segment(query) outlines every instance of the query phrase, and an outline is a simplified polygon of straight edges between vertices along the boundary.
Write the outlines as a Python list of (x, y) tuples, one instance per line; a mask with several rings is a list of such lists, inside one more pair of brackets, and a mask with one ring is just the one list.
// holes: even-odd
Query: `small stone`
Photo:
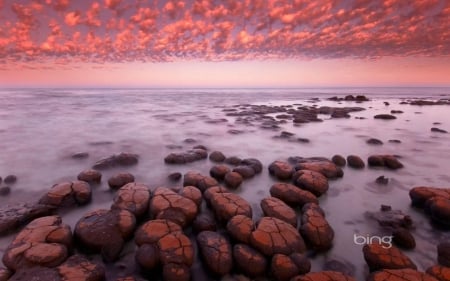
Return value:
[(343, 167), (346, 165), (346, 160), (343, 156), (339, 155), (334, 155), (332, 158), (332, 162), (338, 166)]
[(218, 151), (214, 151), (210, 153), (209, 158), (211, 161), (216, 162), (221, 162), (225, 161), (226, 157), (225, 156), (222, 152)]
[(9, 194), (10, 194), (11, 190), (12, 189), (8, 186), (3, 186), (5, 187), (1, 187), (0, 190), (0, 196), (5, 196)]
[(228, 188), (234, 189), (238, 188), (241, 184), (243, 180), (242, 176), (239, 173), (235, 172), (229, 172), (225, 174), (224, 181)]
[(177, 172), (173, 173), (172, 173), (168, 175), (168, 178), (172, 181), (177, 181), (181, 179), (182, 175), (181, 173)]
[(388, 114), (379, 114), (377, 115), (376, 116), (375, 114), (374, 119), (380, 119), (389, 120), (396, 119), (396, 117), (392, 115)]
[(14, 175), (9, 175), (5, 177), (3, 181), (6, 184), (13, 184), (17, 181), (17, 177)]
[(218, 180), (220, 180), (224, 179), (225, 175), (229, 172), (232, 171), (225, 165), (214, 165), (210, 170), (210, 175), (214, 178)]
[(378, 184), (383, 185), (387, 185), (389, 181), (389, 179), (383, 176), (383, 175), (378, 177), (377, 177), (375, 181)]
[(347, 161), (348, 165), (349, 166), (356, 169), (361, 169), (365, 167), (365, 163), (364, 162), (359, 156), (354, 155), (350, 155), (347, 157)]
[(92, 183), (95, 184), (99, 184), (101, 181), (102, 175), (101, 173), (97, 171), (92, 169), (88, 169), (83, 171), (78, 174), (77, 179), (81, 181), (84, 181), (90, 184)]

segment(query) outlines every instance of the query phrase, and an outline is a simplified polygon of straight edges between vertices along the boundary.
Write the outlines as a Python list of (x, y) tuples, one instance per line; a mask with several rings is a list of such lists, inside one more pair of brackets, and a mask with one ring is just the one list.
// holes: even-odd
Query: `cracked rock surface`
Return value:
[(308, 203), (302, 208), (302, 212), (300, 232), (310, 246), (316, 250), (322, 251), (330, 249), (332, 247), (334, 235), (334, 231), (329, 224), (325, 218), (324, 212), (317, 204), (313, 203)]
[(373, 273), (368, 277), (367, 281), (412, 281), (410, 280), (419, 281), (439, 281), (435, 278), (425, 273), (417, 271), (413, 269), (387, 269)]
[(294, 207), (303, 207), (304, 204), (309, 203), (318, 203), (318, 200), (316, 196), (310, 192), (288, 183), (276, 183), (270, 187), (270, 192), (271, 196), (275, 197), (283, 201), (287, 204)]
[(232, 254), (232, 250), (230, 242), (222, 235), (216, 232), (204, 231), (197, 235), (197, 241), (199, 248), (200, 253), (203, 259), (203, 262), (212, 273), (222, 276), (227, 274), (231, 271), (233, 264)]
[(291, 279), (291, 281), (357, 281), (352, 277), (344, 274), (340, 272), (332, 271), (324, 271), (320, 272), (315, 272), (309, 273), (305, 275), (297, 276)]
[(290, 224), (295, 227), (297, 226), (297, 216), (294, 210), (281, 200), (277, 198), (273, 197), (269, 197), (263, 199), (260, 204), (262, 210), (265, 216), (277, 218), (286, 222)]
[(132, 182), (127, 184), (119, 189), (114, 197), (113, 202), (111, 209), (127, 210), (132, 213), (137, 217), (139, 217), (143, 215), (147, 212), (151, 195), (149, 189), (146, 185), (139, 183)]
[(384, 244), (373, 243), (364, 246), (363, 251), (364, 257), (368, 266), (371, 271), (374, 271), (384, 269), (404, 269), (406, 268), (417, 269), (417, 266), (405, 255), (397, 248), (394, 246), (389, 247), (388, 245)]
[(82, 205), (86, 204), (91, 201), (92, 192), (91, 188), (87, 182), (83, 181), (75, 181), (71, 182), (66, 182), (55, 184), (39, 201), (40, 204), (56, 206), (57, 207), (70, 207), (78, 205)]
[(322, 194), (326, 193), (329, 187), (328, 184), (328, 179), (324, 176), (321, 173), (309, 170), (299, 170), (293, 174), (293, 181), (295, 185), (299, 187), (312, 193), (317, 196), (321, 196)]

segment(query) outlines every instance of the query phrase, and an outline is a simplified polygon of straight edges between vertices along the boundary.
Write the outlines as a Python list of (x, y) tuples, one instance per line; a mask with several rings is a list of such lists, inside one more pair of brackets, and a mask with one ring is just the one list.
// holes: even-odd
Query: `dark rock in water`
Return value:
[(134, 216), (138, 217), (142, 216), (147, 213), (149, 203), (150, 199), (150, 192), (149, 187), (143, 184), (139, 183), (132, 182), (125, 185), (118, 190), (114, 197), (113, 202), (111, 209), (127, 210), (127, 211), (131, 212)]
[(171, 181), (177, 181), (181, 179), (182, 175), (180, 172), (176, 172), (169, 174), (168, 177)]
[(383, 176), (383, 175), (378, 177), (377, 177), (375, 181), (377, 184), (386, 185), (388, 184), (389, 180), (389, 179)]
[(424, 207), (426, 202), (430, 199), (434, 197), (441, 197), (450, 200), (450, 188), (441, 188), (429, 187), (425, 187), (421, 186), (423, 187), (416, 187), (412, 188), (409, 192), (409, 195), (411, 199), (413, 205), (419, 207)]
[(238, 165), (240, 164), (242, 160), (238, 157), (234, 156), (230, 156), (232, 157), (227, 157), (224, 162), (227, 164), (232, 165)]
[(18, 234), (7, 248), (3, 257), (3, 262), (7, 268), (16, 271), (24, 267), (40, 266), (49, 267), (55, 267), (66, 261), (72, 246), (72, 233), (70, 227), (62, 222), (60, 216), (48, 216), (35, 219), (31, 222)]
[(409, 268), (403, 268), (401, 269), (386, 269), (375, 272), (368, 276), (367, 281), (376, 281), (380, 280), (387, 281), (425, 281), (440, 281), (425, 273), (417, 271), (417, 270)]
[(439, 128), (434, 127), (432, 128), (431, 129), (432, 132), (445, 133), (449, 133), (447, 131)]
[(199, 250), (205, 264), (210, 271), (214, 274), (222, 276), (228, 274), (231, 270), (233, 265), (232, 250), (230, 242), (222, 235), (216, 232), (205, 231), (198, 234), (197, 239)]
[(51, 215), (56, 208), (53, 206), (40, 204), (30, 203), (20, 203), (13, 206), (3, 206), (0, 210), (0, 235), (6, 234), (12, 231), (29, 222), (34, 219), (45, 216)]
[(199, 233), (203, 231), (216, 231), (217, 229), (217, 224), (214, 217), (211, 213), (203, 213), (199, 215), (198, 215), (193, 222), (193, 223), (192, 227), (195, 233)]
[(369, 268), (371, 272), (384, 269), (407, 269), (405, 268), (417, 269), (417, 266), (405, 255), (397, 248), (395, 246), (391, 246), (384, 244), (374, 243), (364, 245), (363, 250), (364, 257)]
[(199, 208), (202, 203), (203, 199), (201, 191), (197, 188), (193, 186), (184, 186), (179, 193), (182, 196), (191, 200), (192, 200)]
[(262, 163), (258, 159), (252, 158), (245, 158), (247, 159), (243, 159), (240, 164), (242, 165), (249, 166), (253, 169), (256, 174), (258, 174), (262, 172), (263, 167)]
[(392, 139), (387, 141), (390, 143), (401, 143), (401, 141), (396, 139)]
[(75, 153), (71, 155), (71, 158), (76, 159), (85, 159), (89, 157), (89, 153), (85, 152), (77, 152), (79, 153)]
[(380, 207), (380, 210), (383, 211), (390, 211), (392, 210), (392, 206), (388, 205), (383, 205), (383, 203)]
[(290, 224), (295, 227), (297, 227), (297, 216), (294, 210), (281, 200), (275, 197), (268, 197), (261, 200), (260, 206), (265, 216), (277, 218), (286, 222)]
[(86, 182), (82, 181), (75, 181), (71, 182), (65, 182), (54, 185), (39, 201), (40, 204), (51, 205), (57, 207), (70, 207), (78, 205), (84, 205), (90, 202), (91, 200), (92, 193), (90, 185)]
[(241, 134), (245, 132), (244, 131), (235, 129), (230, 129), (232, 130), (228, 130), (228, 133), (235, 135)]
[(308, 143), (311, 141), (309, 139), (305, 138), (297, 138), (297, 141), (303, 143)]
[(222, 152), (218, 151), (214, 151), (210, 153), (209, 158), (211, 161), (216, 162), (223, 162), (226, 158), (224, 154)]
[(433, 281), (449, 281), (450, 279), (450, 268), (448, 267), (438, 265), (434, 265), (434, 266), (428, 268), (426, 271), (427, 274), (437, 279), (435, 280), (430, 280)]
[(301, 189), (291, 184), (285, 183), (275, 183), (270, 189), (271, 196), (275, 197), (281, 200), (287, 204), (294, 207), (302, 207), (308, 203), (318, 203), (318, 200), (316, 196), (310, 192), (306, 190)]
[(210, 170), (210, 175), (214, 178), (218, 180), (220, 180), (224, 179), (225, 175), (229, 172), (232, 171), (227, 167), (229, 166), (223, 165), (214, 165)]
[(90, 184), (92, 183), (94, 184), (98, 184), (101, 182), (102, 174), (98, 171), (92, 169), (88, 169), (83, 171), (78, 174), (77, 179), (81, 181), (84, 181)]
[(348, 118), (352, 117), (350, 115), (347, 111), (343, 110), (334, 110), (332, 114), (331, 113), (331, 118)]
[(281, 132), (279, 137), (282, 138), (289, 138), (295, 135), (295, 134), (290, 132), (284, 131)]
[(322, 157), (314, 157), (308, 158), (295, 157), (289, 159), (295, 163), (295, 170), (309, 170), (321, 173), (323, 175), (328, 178), (335, 178), (343, 176), (343, 170), (332, 162), (326, 158)]
[(350, 276), (354, 276), (356, 270), (355, 266), (351, 263), (345, 260), (337, 259), (331, 259), (329, 260), (328, 260), (324, 263), (323, 270), (327, 271), (331, 271), (340, 272), (346, 275)]
[(450, 267), (450, 242), (442, 242), (438, 244), (437, 249), (438, 260), (439, 264), (443, 266)]
[(392, 232), (393, 241), (399, 248), (408, 249), (408, 250), (413, 249), (416, 247), (416, 243), (414, 237), (409, 230), (408, 230), (404, 228), (397, 228)]
[(8, 186), (3, 186), (5, 187), (1, 187), (0, 190), (0, 196), (5, 196), (9, 194), (10, 194), (11, 190), (12, 189)]
[(309, 273), (305, 275), (299, 275), (291, 279), (291, 281), (320, 281), (357, 281), (352, 277), (344, 274), (340, 272), (332, 271), (322, 271), (320, 272), (315, 272)]
[(432, 221), (443, 227), (450, 228), (450, 200), (442, 197), (433, 197), (427, 201), (425, 205), (425, 209), (429, 214)]
[(233, 248), (233, 257), (237, 267), (244, 273), (250, 277), (254, 277), (263, 276), (265, 272), (267, 266), (267, 262), (266, 257), (251, 247), (245, 244), (236, 244)]
[(381, 145), (384, 143), (380, 140), (375, 138), (371, 138), (367, 140), (366, 143), (373, 145)]
[(274, 279), (281, 281), (286, 281), (291, 280), (291, 278), (297, 275), (302, 274), (309, 273), (311, 265), (309, 260), (305, 256), (295, 253), (289, 256), (282, 254), (275, 254), (272, 258), (270, 268), (270, 272)]
[(292, 176), (294, 172), (294, 169), (289, 163), (281, 161), (275, 161), (270, 164), (268, 168), (270, 174), (281, 180), (289, 180)]
[(232, 171), (237, 173), (241, 175), (244, 179), (252, 178), (255, 174), (255, 173), (254, 169), (250, 166), (242, 165), (238, 165), (240, 166), (234, 167)]
[(236, 241), (248, 244), (250, 242), (250, 238), (251, 234), (255, 227), (253, 222), (252, 219), (247, 216), (243, 215), (236, 215), (229, 220), (226, 226), (226, 228), (230, 236)]
[(404, 112), (400, 110), (391, 110), (391, 114), (400, 114)]
[[(134, 177), (131, 173), (120, 173), (118, 174), (117, 174), (108, 179), (108, 184), (111, 189), (118, 189), (129, 183), (134, 182), (135, 178)], [(181, 178), (181, 174), (179, 174), (179, 178)]]
[(196, 149), (200, 149), (206, 151), (208, 151), (208, 148), (206, 146), (202, 145), (197, 145), (193, 147), (194, 151)]
[(380, 211), (376, 212), (367, 212), (366, 215), (370, 218), (376, 220), (380, 226), (386, 227), (397, 228), (403, 227), (404, 228), (410, 228), (414, 225), (411, 217), (400, 210), (393, 210), (389, 208), (382, 207)]
[(317, 204), (313, 203), (309, 203), (304, 205), (302, 209), (301, 226), (299, 230), (303, 237), (310, 246), (314, 249), (318, 251), (325, 251), (331, 248), (333, 243), (334, 235), (334, 231), (329, 224), (325, 218), (324, 212)]
[(10, 175), (6, 176), (3, 180), (3, 182), (6, 184), (12, 184), (16, 183), (17, 179), (18, 178), (14, 175)]
[(164, 158), (165, 163), (170, 164), (182, 164), (189, 163), (200, 160), (205, 159), (209, 156), (206, 150), (202, 149), (193, 149), (185, 152), (179, 153), (171, 153)]
[(328, 188), (329, 188), (328, 183), (328, 179), (324, 176), (321, 173), (309, 170), (298, 170), (293, 174), (292, 178), (295, 185), (305, 190), (309, 191), (318, 197), (327, 192)]
[(92, 168), (95, 169), (100, 170), (112, 168), (118, 166), (130, 166), (134, 165), (138, 163), (138, 156), (137, 154), (127, 153), (122, 152), (122, 153), (105, 158), (98, 161), (94, 164)]
[(243, 181), (243, 177), (239, 173), (232, 171), (234, 172), (229, 172), (225, 174), (224, 179), (226, 186), (232, 189), (235, 189), (239, 187)]
[(190, 143), (188, 144), (195, 143), (198, 141), (192, 138), (187, 138), (182, 141), (185, 143)]
[(377, 119), (390, 120), (398, 118), (393, 115), (387, 114), (377, 114), (379, 115), (375, 115), (374, 118), (375, 119)]
[(372, 155), (368, 157), (368, 165), (372, 167), (386, 167), (394, 170), (399, 169), (403, 167), (403, 165), (395, 156), (391, 155)]
[(384, 105), (389, 106), (390, 105), (388, 101), (387, 103), (385, 100)]
[(346, 160), (343, 156), (339, 155), (334, 155), (331, 160), (332, 160), (333, 163), (338, 166), (343, 167), (347, 164)]
[(217, 180), (211, 177), (202, 175), (202, 174), (196, 172), (190, 171), (191, 172), (187, 172), (184, 176), (183, 186), (193, 186), (197, 187), (200, 191), (204, 192), (209, 188), (215, 186), (219, 185), (218, 184)]
[(365, 163), (364, 162), (359, 156), (355, 155), (349, 155), (348, 157), (347, 155), (347, 160), (348, 166), (349, 166), (356, 169), (361, 169), (365, 167)]

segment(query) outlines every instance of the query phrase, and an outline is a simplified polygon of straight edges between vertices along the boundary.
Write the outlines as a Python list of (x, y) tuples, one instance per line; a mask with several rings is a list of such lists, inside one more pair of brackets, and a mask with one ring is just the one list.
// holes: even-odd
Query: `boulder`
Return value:
[(394, 170), (399, 169), (403, 167), (403, 165), (395, 156), (391, 155), (370, 155), (368, 159), (368, 165), (372, 167), (385, 167)]
[(269, 169), (269, 173), (274, 176), (280, 180), (290, 180), (294, 172), (294, 169), (289, 163), (281, 161), (275, 161), (270, 164), (268, 168)]
[(250, 241), (250, 237), (252, 232), (255, 228), (254, 224), (251, 218), (247, 216), (243, 215), (236, 215), (229, 220), (226, 226), (226, 228), (231, 237), (235, 240), (242, 243), (248, 244)]
[(184, 179), (183, 186), (194, 186), (198, 188), (201, 192), (204, 192), (209, 188), (213, 186), (217, 186), (219, 184), (218, 183), (214, 178), (202, 175), (200, 173), (189, 171), (191, 172), (187, 172), (184, 176)]
[(346, 160), (343, 156), (339, 155), (334, 155), (331, 160), (332, 160), (332, 162), (336, 165), (340, 167), (344, 167), (346, 164)]
[(416, 245), (415, 239), (414, 237), (409, 230), (401, 227), (399, 227), (394, 230), (392, 234), (393, 240), (394, 243), (400, 248), (406, 249), (409, 250), (414, 249)]
[(412, 269), (387, 269), (372, 273), (368, 278), (367, 281), (376, 281), (380, 280), (389, 281), (410, 281), (414, 280), (427, 281), (438, 281), (437, 279), (425, 273)]
[(180, 195), (191, 200), (192, 200), (199, 208), (201, 204), (203, 199), (201, 191), (197, 188), (193, 186), (186, 186), (182, 188), (180, 192)]
[(189, 150), (185, 152), (177, 153), (171, 153), (164, 158), (165, 163), (168, 164), (183, 164), (205, 159), (208, 157), (208, 153), (205, 149), (197, 148), (195, 149)]
[(102, 175), (99, 171), (91, 169), (89, 169), (83, 171), (78, 174), (77, 179), (81, 181), (84, 181), (90, 184), (99, 184), (101, 181)]
[(56, 207), (49, 205), (26, 203), (20, 203), (13, 206), (6, 205), (0, 209), (0, 235), (6, 234), (12, 231), (29, 222), (34, 219), (45, 216), (51, 215), (56, 208)]
[(238, 195), (233, 193), (223, 192), (216, 192), (212, 193), (210, 199), (207, 199), (216, 216), (219, 221), (224, 223), (228, 222), (228, 220), (237, 215), (244, 215), (250, 218), (252, 217), (252, 209), (249, 203), (244, 199)]
[(253, 169), (256, 174), (258, 174), (262, 172), (263, 167), (262, 163), (258, 159), (252, 158), (245, 158), (247, 159), (243, 159), (240, 164), (242, 165), (249, 166)]
[(262, 210), (265, 216), (277, 218), (286, 222), (290, 224), (295, 227), (297, 226), (297, 217), (295, 211), (285, 203), (281, 200), (275, 197), (269, 197), (262, 200), (260, 204)]
[(105, 279), (105, 268), (101, 265), (90, 261), (86, 258), (77, 254), (70, 257), (62, 264), (56, 268), (61, 278), (61, 281), (68, 280), (76, 280), (97, 281), (101, 281)]
[(426, 273), (431, 276), (432, 276), (438, 280), (439, 281), (450, 281), (450, 268), (448, 267), (438, 265), (434, 265), (426, 270)]
[(294, 207), (303, 207), (304, 204), (311, 203), (318, 203), (317, 197), (312, 193), (306, 190), (301, 189), (298, 187), (291, 184), (285, 183), (276, 183), (270, 187), (270, 192), (271, 196), (275, 197), (281, 200), (287, 204)]
[(241, 175), (244, 179), (252, 178), (255, 174), (255, 173), (254, 169), (250, 166), (243, 165), (239, 165), (239, 166), (234, 167), (232, 171), (237, 173)]
[(445, 199), (450, 200), (450, 188), (443, 188), (429, 187), (419, 186), (421, 187), (415, 187), (413, 188), (409, 191), (409, 195), (411, 199), (413, 205), (419, 207), (424, 207), (426, 202), (431, 198), (436, 197), (440, 197)]
[(211, 161), (216, 162), (223, 162), (226, 158), (224, 154), (222, 152), (218, 151), (214, 151), (210, 153), (209, 158)]
[(233, 265), (232, 250), (231, 245), (227, 239), (222, 235), (216, 232), (204, 231), (197, 235), (197, 240), (199, 251), (204, 263), (209, 270), (214, 274), (222, 276), (228, 274), (231, 270)]
[(379, 115), (375, 115), (374, 118), (374, 119), (378, 119), (389, 120), (395, 119), (397, 118), (393, 115), (389, 114), (377, 114)]
[(388, 269), (404, 269), (408, 268), (416, 270), (417, 266), (405, 255), (397, 248), (395, 246), (381, 243), (371, 243), (363, 246), (363, 251), (364, 257), (369, 268), (371, 272), (379, 270)]
[[(309, 273), (305, 275), (300, 275), (295, 277), (290, 280), (292, 281), (357, 281), (352, 277), (344, 274), (340, 272), (332, 271), (322, 271), (320, 272), (315, 272)], [(385, 279), (380, 279), (383, 280)]]
[(263, 276), (266, 270), (267, 264), (266, 257), (251, 247), (245, 244), (236, 244), (233, 248), (233, 257), (237, 267), (246, 275), (250, 277), (254, 277)]
[(357, 169), (361, 169), (365, 167), (365, 163), (364, 162), (359, 156), (355, 155), (349, 155), (348, 157), (347, 155), (347, 160), (348, 166)]
[(235, 189), (239, 187), (243, 181), (243, 177), (239, 173), (232, 171), (234, 172), (230, 172), (226, 173), (225, 178), (224, 176), (224, 181), (227, 187), (231, 189)]
[(111, 209), (115, 209), (126, 210), (130, 212), (137, 217), (143, 216), (147, 211), (150, 199), (150, 190), (146, 185), (139, 183), (132, 182), (125, 185), (118, 190), (114, 197), (113, 202)]
[(115, 175), (108, 179), (108, 184), (110, 188), (115, 190), (120, 188), (129, 183), (131, 183), (135, 181), (135, 180), (134, 176), (130, 173), (119, 173)]
[(13, 184), (17, 182), (17, 176), (13, 175), (7, 175), (3, 180), (4, 183), (7, 184)]
[(178, 232), (182, 234), (182, 230), (181, 226), (175, 223), (168, 220), (162, 219), (152, 220), (148, 221), (138, 228), (135, 234), (135, 243), (139, 246), (146, 244), (155, 244), (162, 238), (169, 234), (173, 234)]
[(331, 248), (333, 243), (334, 234), (333, 230), (325, 218), (324, 212), (317, 204), (313, 203), (309, 203), (304, 205), (302, 209), (301, 223), (300, 232), (308, 244), (314, 249), (318, 251), (325, 251)]
[(443, 227), (448, 228), (450, 227), (450, 200), (442, 197), (433, 197), (426, 202), (425, 209), (428, 213), (433, 222)]
[(304, 256), (297, 253), (295, 253), (289, 256), (282, 254), (275, 254), (272, 258), (270, 268), (270, 272), (274, 279), (278, 281), (286, 281), (291, 280), (294, 276), (302, 274), (302, 275), (307, 273), (310, 271), (311, 265), (310, 261)]
[(92, 168), (98, 170), (103, 170), (119, 166), (120, 167), (125, 167), (135, 165), (138, 163), (138, 155), (136, 154), (122, 152), (122, 153), (115, 155), (110, 156), (106, 158), (100, 160), (95, 163)]
[(334, 178), (342, 177), (343, 173), (342, 169), (329, 160), (322, 158), (293, 158), (296, 163), (295, 170), (309, 170), (321, 173), (323, 175), (329, 179)]
[(70, 207), (78, 205), (84, 205), (90, 202), (92, 194), (91, 192), (91, 188), (87, 182), (81, 181), (74, 181), (72, 182), (65, 182), (53, 185), (51, 189), (39, 200), (39, 204), (55, 206), (56, 207)]
[(226, 174), (230, 172), (231, 170), (225, 165), (214, 165), (210, 170), (210, 176), (218, 180), (223, 180)]
[(320, 196), (325, 193), (329, 187), (327, 178), (321, 174), (321, 173), (309, 170), (299, 170), (294, 173), (292, 178), (295, 185), (314, 194), (316, 196)]

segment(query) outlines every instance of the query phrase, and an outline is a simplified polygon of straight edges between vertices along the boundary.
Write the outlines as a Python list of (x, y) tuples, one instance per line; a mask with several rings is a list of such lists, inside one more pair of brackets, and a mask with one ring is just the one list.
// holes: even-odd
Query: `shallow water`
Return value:
[[(139, 165), (123, 169), (113, 169), (103, 172), (103, 183), (95, 189), (92, 204), (63, 213), (63, 221), (73, 226), (86, 211), (101, 208), (109, 208), (113, 195), (109, 190), (106, 182), (109, 177), (119, 171), (128, 171), (134, 174), (137, 181), (146, 183), (153, 188), (159, 186), (174, 186), (167, 179), (168, 173), (195, 170), (207, 174), (213, 163), (205, 160), (183, 165), (165, 165), (163, 159), (170, 152), (187, 150), (197, 144), (203, 144), (211, 150), (221, 150), (226, 156), (253, 157), (262, 161), (265, 167), (264, 172), (250, 180), (246, 180), (237, 192), (253, 205), (255, 221), (261, 214), (259, 201), (269, 195), (269, 187), (276, 181), (267, 174), (267, 166), (275, 159), (285, 160), (290, 156), (325, 156), (357, 154), (365, 159), (372, 154), (398, 154), (406, 168), (396, 171), (373, 169), (355, 170), (345, 167), (343, 179), (331, 181), (328, 193), (319, 199), (335, 232), (335, 246), (327, 253), (313, 258), (313, 271), (321, 271), (324, 259), (336, 257), (356, 265), (358, 280), (367, 272), (362, 253), (362, 247), (353, 243), (353, 234), (381, 234), (378, 224), (365, 218), (365, 211), (377, 211), (381, 204), (388, 204), (411, 215), (417, 227), (413, 232), (418, 248), (407, 253), (422, 271), (437, 261), (435, 244), (450, 237), (449, 233), (435, 230), (421, 212), (410, 207), (409, 189), (421, 185), (443, 187), (450, 187), (450, 177), (448, 173), (450, 153), (450, 135), (430, 132), (431, 127), (439, 127), (450, 132), (450, 106), (415, 106), (398, 104), (404, 99), (422, 97), (437, 99), (450, 96), (450, 88), (394, 88), (339, 89), (264, 90), (256, 89), (238, 90), (179, 90), (103, 89), (62, 90), (38, 89), (0, 90), (0, 176), (15, 174), (19, 178), (8, 197), (0, 197), (1, 205), (37, 198), (57, 182), (75, 179), (77, 174), (105, 156), (124, 151), (140, 154)], [(237, 118), (226, 116), (223, 110), (240, 104), (292, 105), (363, 106), (365, 111), (353, 113), (351, 119), (330, 119), (324, 114), (324, 122), (293, 126), (292, 122), (286, 122), (279, 131), (267, 130), (234, 122)], [(340, 103), (323, 100), (328, 97), (346, 94), (365, 94), (373, 101), (363, 103), (345, 102)], [(294, 132), (296, 137), (308, 138), (311, 143), (302, 143), (272, 138), (282, 131)], [(372, 119), (375, 114), (388, 113), (393, 109), (405, 111), (392, 121)], [(373, 183), (380, 174), (390, 178), (388, 186), (379, 186)], [(365, 141), (372, 136), (385, 142), (382, 146), (369, 146)], [(89, 152), (89, 158), (80, 160), (72, 159), (71, 155), (77, 152)], [(13, 236), (0, 238), (1, 256)], [(209, 123), (212, 119), (226, 118), (227, 122)], [(402, 144), (388, 143), (388, 139), (400, 139)], [(182, 142), (187, 138), (198, 140), (195, 144)], [(242, 130), (241, 134), (229, 134), (230, 129)], [(311, 97), (321, 98), (319, 102), (311, 103)], [(385, 106), (382, 101), (389, 101), (390, 106)], [(352, 117), (367, 117), (363, 121)], [(171, 149), (170, 144), (182, 147)], [(443, 123), (437, 126), (433, 122)], [(121, 271), (133, 271), (129, 268)]]

